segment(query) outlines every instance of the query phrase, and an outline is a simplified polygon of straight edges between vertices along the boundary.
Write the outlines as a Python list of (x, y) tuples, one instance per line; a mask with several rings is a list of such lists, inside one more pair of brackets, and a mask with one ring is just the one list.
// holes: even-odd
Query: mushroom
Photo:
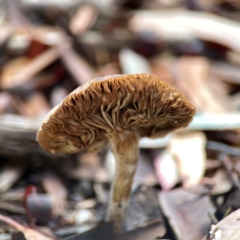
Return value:
[(82, 150), (99, 151), (109, 142), (112, 151), (115, 157), (116, 165), (116, 171), (112, 186), (110, 200), (106, 220), (115, 220), (115, 231), (121, 231), (127, 207), (133, 179), (137, 164), (139, 151), (138, 142), (141, 137), (161, 137), (174, 130), (188, 125), (195, 113), (195, 108), (187, 99), (185, 95), (169, 84), (161, 80), (157, 76), (147, 73), (141, 74), (119, 75), (111, 75), (94, 79), (81, 86), (68, 95), (61, 104), (52, 109), (43, 123), (37, 134), (37, 140), (42, 148), (52, 153), (66, 153), (71, 154)]

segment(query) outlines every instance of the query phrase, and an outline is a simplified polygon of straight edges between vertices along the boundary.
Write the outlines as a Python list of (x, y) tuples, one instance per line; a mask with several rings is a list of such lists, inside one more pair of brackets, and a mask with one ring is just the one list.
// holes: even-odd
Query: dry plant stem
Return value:
[(111, 145), (111, 149), (115, 157), (116, 164), (116, 168), (115, 177), (112, 186), (110, 200), (106, 220), (114, 220), (114, 226), (116, 232), (121, 232), (125, 217), (130, 193), (134, 174), (136, 170), (139, 149), (138, 146), (139, 137), (137, 133), (133, 132), (119, 132), (115, 131), (107, 134), (107, 136)]

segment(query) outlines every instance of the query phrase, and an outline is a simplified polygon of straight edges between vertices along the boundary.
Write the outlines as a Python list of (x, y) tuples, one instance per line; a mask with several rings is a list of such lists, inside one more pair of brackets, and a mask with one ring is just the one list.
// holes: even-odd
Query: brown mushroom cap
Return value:
[(163, 136), (171, 131), (188, 125), (195, 113), (196, 109), (187, 99), (182, 93), (172, 86), (161, 80), (157, 76), (147, 73), (142, 74), (124, 75), (114, 75), (96, 78), (81, 86), (66, 97), (61, 104), (52, 109), (46, 118), (38, 132), (37, 139), (42, 148), (53, 153), (74, 153), (84, 149), (89, 150), (99, 150), (108, 143), (105, 133), (113, 131), (137, 131), (141, 137), (152, 137)]

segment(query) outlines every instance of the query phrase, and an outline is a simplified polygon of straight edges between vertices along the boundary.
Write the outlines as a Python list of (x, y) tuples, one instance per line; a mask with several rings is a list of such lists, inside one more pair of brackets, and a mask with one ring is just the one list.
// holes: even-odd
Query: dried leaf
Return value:
[(126, 49), (122, 49), (120, 52), (119, 58), (123, 74), (128, 74), (145, 73), (149, 73), (151, 72), (151, 68), (147, 60), (142, 56), (136, 53), (130, 49), (124, 48)]
[(1, 75), (1, 87), (4, 89), (11, 87), (12, 87), (12, 83), (14, 75), (15, 75), (23, 68), (29, 63), (30, 59), (25, 57), (20, 57), (8, 62), (3, 68)]
[(70, 22), (70, 26), (69, 27), (71, 31), (75, 34), (81, 34), (83, 33), (93, 25), (97, 17), (98, 13), (96, 8), (91, 4), (86, 3), (82, 5), (80, 5), (80, 6), (75, 13)]
[(193, 186), (199, 183), (205, 171), (206, 159), (205, 144), (206, 146), (206, 139), (205, 135), (201, 132), (195, 132), (193, 133), (189, 133), (182, 135), (175, 135), (171, 141), (169, 148), (170, 153), (176, 160), (178, 164), (180, 174), (180, 178), (181, 178), (183, 182), (183, 186), (187, 188), (188, 187)]
[(95, 77), (99, 77), (108, 75), (121, 74), (121, 72), (119, 68), (118, 64), (114, 63), (109, 63), (107, 64), (102, 67), (95, 73)]
[[(31, 118), (35, 118), (43, 116), (47, 116), (46, 115), (50, 110), (51, 109), (44, 95), (40, 92), (35, 92), (25, 101), (24, 101), (20, 98), (15, 96), (14, 98), (13, 105), (19, 113), (23, 116), (25, 116)], [(37, 108), (35, 107), (38, 106)]]
[(23, 174), (25, 170), (26, 167), (24, 163), (20, 161), (18, 163), (16, 162), (8, 163), (8, 164), (1, 168), (0, 175), (0, 192), (4, 192), (6, 191), (14, 185), (20, 178)]
[(78, 85), (81, 85), (87, 82), (93, 78), (94, 74), (94, 70), (81, 56), (77, 54), (71, 46), (71, 44), (65, 38), (65, 41), (58, 45), (58, 50), (65, 65), (68, 70), (72, 75), (76, 81)]
[[(129, 210), (128, 208), (125, 224), (125, 231), (136, 229), (140, 226), (143, 226), (150, 222), (158, 219), (162, 219), (162, 213), (159, 207), (158, 196), (158, 191), (155, 189), (151, 187), (145, 187), (143, 186), (138, 188), (133, 192), (132, 193), (129, 205)], [(160, 235), (164, 234), (166, 230), (164, 223), (163, 222), (161, 227), (162, 233), (159, 232)]]
[(21, 32), (25, 33), (27, 37), (28, 37), (32, 40), (33, 39), (42, 43), (50, 46), (54, 46), (59, 43), (64, 41), (65, 37), (65, 35), (61, 29), (55, 27), (47, 26), (41, 25), (43, 26), (38, 26), (34, 25), (36, 26), (25, 26), (25, 27), (20, 29)]
[(2, 44), (13, 34), (16, 29), (16, 27), (10, 24), (1, 24), (0, 31), (0, 44)]
[(154, 157), (154, 163), (156, 174), (158, 178), (158, 180), (163, 190), (169, 190), (174, 187), (179, 180), (178, 166), (177, 165), (175, 160), (171, 154), (170, 155), (169, 151), (165, 151), (153, 150), (152, 153)]
[(58, 50), (56, 48), (52, 47), (36, 57), (32, 60), (30, 61), (24, 60), (24, 63), (20, 63), (23, 64), (16, 69), (18, 70), (14, 69), (14, 73), (11, 74), (10, 77), (5, 80), (4, 85), (2, 85), (3, 88), (7, 88), (20, 85), (28, 81), (34, 76), (48, 66), (55, 61), (56, 61), (59, 56)]
[(223, 194), (230, 191), (232, 189), (233, 185), (231, 180), (226, 172), (222, 169), (218, 169), (216, 173), (214, 175), (212, 179), (214, 182), (213, 188), (210, 190), (209, 194), (214, 195), (218, 195)]
[(49, 237), (33, 229), (31, 229), (22, 225), (17, 222), (13, 220), (8, 217), (4, 216), (0, 214), (0, 221), (1, 221), (13, 227), (17, 230), (22, 232), (27, 240), (54, 240), (54, 238)]
[(240, 117), (240, 113), (238, 112), (233, 112), (231, 113), (219, 114), (211, 113), (205, 114), (197, 113), (192, 122), (189, 124), (188, 129), (195, 130), (222, 130), (239, 129), (240, 127), (240, 120), (239, 122)]
[(187, 192), (186, 190), (180, 188), (167, 192), (160, 192), (159, 197), (160, 205), (165, 215), (170, 220), (170, 224), (176, 234), (178, 239), (191, 240), (201, 239), (207, 231), (211, 221), (208, 214), (210, 213), (213, 214), (215, 209), (210, 200), (209, 196), (203, 196)]
[(57, 216), (63, 214), (65, 210), (67, 197), (68, 195), (68, 191), (62, 180), (57, 174), (52, 171), (49, 170), (44, 172), (42, 180), (42, 184), (44, 188), (49, 195), (52, 199), (53, 203), (53, 215)]
[(160, 11), (136, 11), (129, 23), (130, 29), (137, 33), (146, 32), (152, 32), (161, 39), (170, 40), (184, 40), (195, 37), (201, 39), (215, 42), (229, 47), (238, 52), (240, 52), (240, 23), (221, 17), (209, 13), (197, 12), (182, 10), (176, 9), (178, 10)]
[(12, 213), (24, 215), (25, 213), (25, 212), (24, 208), (15, 204), (7, 202), (5, 202), (1, 200), (0, 203), (0, 209), (3, 210), (7, 211), (8, 212), (12, 212)]
[(236, 66), (223, 62), (214, 62), (211, 66), (210, 71), (220, 79), (226, 82), (232, 83), (235, 84), (240, 84), (240, 71), (238, 66)]
[[(175, 85), (187, 95), (192, 102), (197, 108), (199, 112), (208, 113), (223, 113), (228, 111), (231, 109), (231, 105), (228, 103), (227, 105), (228, 99), (223, 95), (219, 95), (211, 89), (208, 82), (210, 65), (208, 61), (204, 58), (198, 57), (183, 57), (179, 60), (177, 68), (178, 72), (177, 80)], [(201, 89), (201, 91), (197, 90)]]

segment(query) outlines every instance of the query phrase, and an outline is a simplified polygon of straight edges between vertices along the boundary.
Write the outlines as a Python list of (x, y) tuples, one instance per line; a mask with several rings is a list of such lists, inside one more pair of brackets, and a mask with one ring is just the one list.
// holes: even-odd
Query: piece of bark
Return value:
[(214, 139), (216, 141), (223, 142), (230, 145), (231, 146), (239, 146), (240, 140), (240, 130), (236, 129), (237, 130), (228, 130), (224, 131), (210, 132), (208, 134), (210, 138), (210, 139)]
[(30, 24), (29, 20), (28, 19), (23, 13), (21, 10), (20, 2), (17, 2), (13, 0), (9, 0), (5, 2), (5, 6), (7, 11), (6, 11), (8, 18), (8, 19), (13, 25), (18, 26), (26, 25)]
[[(58, 74), (57, 69), (50, 69), (51, 73), (41, 73), (41, 75), (38, 75), (30, 79), (29, 80), (29, 81), (17, 86), (15, 86), (9, 87), (5, 90), (12, 94), (16, 96), (25, 96), (29, 95), (29, 93), (36, 91), (44, 90), (56, 84), (60, 79), (64, 77), (65, 74), (63, 69), (62, 73)], [(60, 70), (59, 73), (61, 71), (61, 67), (60, 66)]]
[(214, 183), (214, 184), (210, 191), (209, 192), (210, 195), (217, 195), (224, 194), (228, 192), (232, 189), (233, 185), (230, 178), (229, 177), (226, 172), (222, 169), (218, 169), (216, 173), (214, 175), (212, 179)]
[(96, 72), (94, 77), (104, 76), (108, 75), (121, 74), (121, 72), (117, 63), (109, 63), (105, 65), (104, 66), (97, 70), (97, 72)]
[(1, 193), (0, 198), (1, 201), (7, 201), (5, 202), (14, 201), (22, 201), (24, 196), (24, 189), (14, 189), (16, 190), (12, 191), (11, 190), (4, 193)]
[(11, 24), (1, 24), (0, 31), (0, 45), (1, 45), (15, 32), (16, 28), (16, 27)]
[(205, 114), (201, 113), (197, 113), (194, 117), (193, 121), (188, 125), (187, 129), (194, 130), (216, 130), (214, 131), (223, 130), (236, 130), (240, 128), (240, 123), (239, 119), (240, 117), (240, 113), (236, 111), (237, 112), (223, 113), (225, 114), (217, 113), (211, 113)]
[(215, 159), (210, 159), (208, 158), (206, 162), (206, 170), (210, 170), (218, 168), (222, 167), (221, 166), (221, 162), (219, 160)]
[(233, 163), (231, 159), (230, 159), (226, 153), (220, 153), (219, 156), (220, 162), (221, 160), (222, 165), (225, 169), (234, 186), (239, 190), (240, 190), (240, 182), (239, 177), (236, 171), (233, 171)]
[(20, 179), (24, 172), (26, 167), (25, 162), (19, 161), (20, 162), (13, 161), (15, 162), (11, 162), (1, 168), (0, 175), (0, 192), (4, 192), (8, 190), (10, 188)]
[(122, 71), (124, 74), (128, 74), (145, 73), (145, 72), (149, 73), (151, 72), (151, 68), (149, 62), (144, 57), (139, 54), (136, 53), (130, 49), (126, 48), (125, 48), (121, 50), (119, 54), (120, 66), (121, 64)]
[[(23, 116), (31, 118), (34, 118), (46, 116), (46, 115), (51, 109), (44, 95), (40, 92), (36, 92), (30, 95), (26, 101), (21, 101), (23, 100), (15, 96), (14, 99), (13, 104), (17, 111)], [(38, 106), (37, 108), (35, 107)]]
[(23, 64), (16, 69), (14, 69), (14, 72), (5, 80), (4, 85), (2, 85), (3, 88), (7, 88), (20, 85), (26, 82), (27, 82), (33, 77), (45, 68), (55, 61), (56, 61), (59, 56), (59, 53), (57, 48), (53, 47), (45, 51), (30, 61), (29, 60), (25, 60)]
[[(15, 26), (17, 31), (23, 32), (28, 34), (32, 40), (33, 39), (34, 39), (41, 42), (43, 37), (45, 37), (46, 29), (49, 29), (49, 27), (40, 27), (34, 26), (34, 25), (25, 15), (21, 8), (19, 3), (15, 1), (11, 0), (10, 0), (6, 2), (7, 12), (10, 22)], [(57, 34), (59, 35), (55, 36), (55, 41), (56, 39), (59, 41), (62, 39), (61, 34)], [(54, 39), (54, 31), (51, 31), (50, 42)], [(44, 31), (39, 31), (40, 29)], [(51, 30), (54, 28), (50, 28)], [(53, 29), (56, 30), (56, 29), (57, 28)]]
[[(176, 80), (174, 84), (177, 88), (184, 92), (189, 98), (192, 103), (196, 106), (199, 112), (208, 113), (223, 113), (229, 111), (231, 105), (224, 103), (224, 99), (227, 103), (226, 97), (222, 96), (218, 96), (214, 91), (212, 91), (208, 83), (209, 74), (209, 70), (210, 66), (208, 61), (204, 58), (198, 57), (181, 57), (177, 65), (176, 72)], [(201, 91), (198, 90), (201, 89)]]
[(159, 56), (158, 56), (150, 61), (151, 65), (151, 72), (156, 75), (159, 76), (160, 79), (162, 79), (170, 84), (172, 84), (173, 86), (174, 78), (174, 73), (172, 72), (172, 68), (176, 63), (176, 58), (175, 60), (174, 56), (165, 56), (164, 54)]
[(176, 235), (178, 240), (192, 240), (201, 239), (206, 233), (211, 222), (211, 220), (209, 217), (209, 213), (214, 214), (215, 210), (213, 205), (210, 200), (209, 196), (203, 196), (187, 192), (186, 190), (180, 188), (167, 192), (160, 192), (159, 197), (160, 205), (164, 213), (168, 218), (171, 226)]
[(39, 26), (33, 25), (35, 26), (25, 26), (24, 28), (20, 28), (19, 31), (23, 32), (30, 39), (36, 39), (34, 40), (39, 41), (42, 43), (53, 47), (62, 42), (66, 36), (65, 35), (62, 30), (61, 30), (58, 28), (49, 26), (45, 26), (43, 25)]
[(162, 220), (160, 219), (156, 219), (138, 228), (127, 232), (118, 237), (117, 236), (117, 240), (135, 240), (160, 239), (165, 234), (166, 230)]
[(231, 50), (226, 53), (226, 57), (227, 61), (234, 65), (238, 65), (239, 67), (240, 63), (240, 56), (239, 52), (231, 51)]
[(98, 12), (94, 5), (87, 3), (80, 5), (71, 19), (70, 23), (69, 28), (72, 32), (72, 33), (77, 34), (79, 35), (83, 33), (92, 26), (97, 18), (98, 14)]
[(54, 216), (56, 216), (63, 215), (66, 209), (66, 202), (68, 194), (68, 191), (61, 178), (55, 173), (52, 171), (48, 170), (44, 172), (42, 178), (42, 184), (45, 190), (52, 199), (53, 203), (54, 203), (52, 207), (53, 207), (52, 211)]
[(65, 240), (99, 240), (97, 239), (105, 240), (114, 239), (115, 237), (113, 226), (113, 223), (111, 222), (107, 222), (109, 223), (104, 223), (99, 226), (88, 231), (79, 235), (79, 234), (76, 235), (68, 238)]
[(94, 69), (80, 56), (76, 53), (66, 38), (65, 41), (58, 45), (58, 50), (60, 54), (62, 60), (67, 69), (72, 75), (76, 81), (77, 85), (81, 85), (87, 82), (93, 78), (94, 74)]
[(8, 224), (13, 227), (17, 230), (23, 233), (26, 239), (27, 240), (54, 240), (54, 238), (53, 237), (49, 237), (44, 234), (39, 232), (35, 230), (24, 226), (15, 221), (10, 218), (6, 216), (4, 216), (0, 214), (0, 221), (4, 222), (4, 223)]
[(222, 62), (218, 61), (220, 62), (215, 62), (211, 64), (210, 72), (215, 75), (220, 79), (226, 82), (234, 84), (240, 84), (240, 71), (238, 66), (236, 66), (223, 62)]
[(230, 178), (228, 176), (226, 172), (222, 169), (217, 169), (217, 170), (213, 175), (212, 177), (203, 177), (200, 184), (194, 187), (189, 189), (191, 192), (195, 193), (211, 195), (212, 196), (217, 195), (221, 195), (225, 194), (230, 191), (233, 187), (233, 185)]
[(0, 202), (0, 209), (5, 211), (13, 213), (18, 214), (24, 215), (25, 213), (25, 212), (24, 208), (15, 204), (7, 202), (1, 201)]
[(177, 163), (179, 171), (180, 178), (183, 182), (183, 186), (187, 188), (195, 185), (199, 183), (205, 171), (206, 159), (205, 144), (206, 146), (206, 139), (205, 135), (201, 132), (196, 132), (192, 133), (188, 133), (180, 135), (174, 135), (171, 141), (169, 146), (169, 150), (170, 154), (174, 157)]
[(132, 18), (131, 18), (129, 22), (129, 26), (131, 30), (137, 33), (148, 32), (153, 32), (156, 36), (160, 38), (168, 41), (173, 40), (185, 40), (191, 38), (199, 38), (204, 40), (211, 41), (215, 42), (219, 44), (224, 45), (240, 53), (240, 24), (234, 21), (208, 13), (187, 11), (180, 9), (181, 10), (157, 11), (136, 11)]
[[(162, 213), (160, 207), (159, 207), (157, 191), (154, 189), (150, 187), (141, 187), (137, 189), (131, 194), (131, 196), (130, 203), (125, 222), (125, 231), (127, 231), (135, 229), (139, 227), (139, 226), (143, 226), (149, 222), (157, 219), (162, 218)], [(165, 229), (163, 233), (166, 231), (165, 226), (164, 229)]]
[(97, 204), (97, 203), (96, 199), (87, 199), (81, 202), (78, 202), (76, 206), (76, 208), (83, 209), (89, 209), (94, 208)]
[(1, 84), (1, 88), (5, 89), (8, 88), (12, 87), (12, 80), (15, 74), (17, 73), (29, 63), (30, 59), (26, 57), (20, 57), (8, 62), (8, 63), (3, 66), (3, 69), (1, 75), (1, 81), (0, 79)]
[(212, 141), (208, 141), (207, 144), (207, 149), (215, 151), (218, 153), (224, 153), (230, 155), (234, 157), (238, 157), (240, 154), (240, 148), (234, 147), (231, 146), (220, 142)]
[(12, 104), (12, 97), (9, 93), (5, 92), (1, 92), (3, 93), (0, 93), (0, 114), (3, 114)]

